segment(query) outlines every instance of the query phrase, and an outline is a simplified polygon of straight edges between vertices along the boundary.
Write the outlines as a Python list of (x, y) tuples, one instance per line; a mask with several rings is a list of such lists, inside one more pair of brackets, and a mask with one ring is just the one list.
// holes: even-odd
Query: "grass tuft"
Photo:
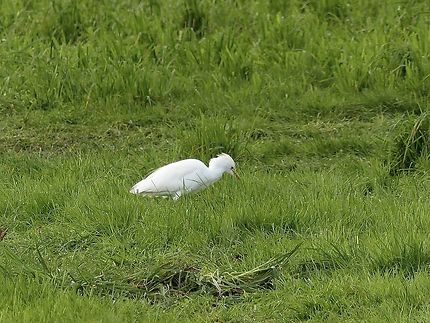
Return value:
[(200, 2), (196, 0), (186, 0), (185, 5), (185, 9), (182, 20), (182, 26), (189, 29), (199, 38), (203, 37), (208, 27), (208, 18), (203, 9)]
[(202, 115), (190, 131), (187, 131), (181, 141), (181, 155), (186, 156), (195, 156), (207, 160), (223, 152), (231, 155), (236, 160), (244, 155), (247, 147), (246, 140), (246, 133), (241, 129), (241, 125), (236, 121), (223, 118), (209, 118)]
[(414, 122), (411, 128), (407, 128), (404, 132), (399, 135), (395, 142), (395, 146), (392, 152), (390, 171), (390, 175), (398, 175), (402, 173), (408, 173), (414, 171), (420, 158), (428, 158), (430, 143), (430, 119), (427, 113), (422, 113)]
[(71, 0), (64, 2), (52, 2), (53, 12), (51, 24), (48, 28), (50, 29), (50, 33), (57, 43), (61, 44), (66, 43), (75, 43), (79, 41), (84, 39), (85, 35), (85, 28), (84, 21), (82, 16), (81, 9), (78, 4), (79, 2), (75, 0)]
[(396, 239), (392, 245), (386, 246), (387, 250), (381, 249), (379, 254), (373, 257), (372, 262), (376, 271), (386, 273), (392, 275), (400, 274), (408, 278), (412, 278), (420, 271), (427, 271), (430, 264), (430, 254), (422, 241), (411, 241), (404, 243), (402, 243)]

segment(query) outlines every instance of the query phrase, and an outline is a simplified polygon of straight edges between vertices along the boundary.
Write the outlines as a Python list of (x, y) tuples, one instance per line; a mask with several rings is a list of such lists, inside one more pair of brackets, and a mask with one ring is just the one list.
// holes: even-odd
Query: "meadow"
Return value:
[[(129, 0), (47, 1), (16, 0), (0, 2), (0, 322), (182, 322), (207, 321), (230, 322), (324, 321), (339, 322), (426, 322), (430, 316), (430, 159), (430, 118), (428, 114), (430, 91), (430, 8), (427, 1), (315, 0), (203, 0), (145, 1)], [(175, 201), (130, 195), (129, 188), (157, 166), (184, 158), (199, 158), (205, 162), (222, 151), (230, 154), (236, 161), (241, 181), (228, 176), (206, 190)]]

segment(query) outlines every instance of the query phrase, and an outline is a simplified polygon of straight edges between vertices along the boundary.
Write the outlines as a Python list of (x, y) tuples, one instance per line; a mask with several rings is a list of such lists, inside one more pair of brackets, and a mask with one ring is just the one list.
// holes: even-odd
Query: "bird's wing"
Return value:
[[(160, 177), (166, 178), (170, 177), (181, 178), (194, 172), (202, 169), (207, 168), (205, 164), (199, 160), (195, 159), (186, 159), (163, 166), (155, 170), (146, 177), (146, 179), (155, 178), (162, 178)], [(161, 176), (162, 173), (165, 176)]]
[(193, 159), (187, 159), (163, 166), (157, 169), (144, 179), (133, 186), (131, 192), (135, 193), (167, 195), (183, 190), (185, 186), (189, 186), (188, 182), (196, 180), (197, 181), (199, 177), (198, 174), (202, 172), (206, 167), (201, 161)]

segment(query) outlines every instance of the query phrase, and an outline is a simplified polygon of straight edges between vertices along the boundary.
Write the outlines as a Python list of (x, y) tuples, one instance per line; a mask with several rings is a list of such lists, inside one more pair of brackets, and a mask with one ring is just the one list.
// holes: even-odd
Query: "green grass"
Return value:
[[(430, 68), (429, 12), (427, 1), (342, 1), (338, 0), (196, 1), (0, 1), (0, 287), (0, 322), (233, 321), (320, 321), (357, 322), (426, 321), (429, 316), (430, 220), (429, 130)], [(242, 181), (227, 177), (203, 192), (183, 197), (178, 201), (142, 198), (128, 193), (130, 187), (158, 165), (193, 156), (205, 161), (221, 152), (230, 153), (237, 162)]]

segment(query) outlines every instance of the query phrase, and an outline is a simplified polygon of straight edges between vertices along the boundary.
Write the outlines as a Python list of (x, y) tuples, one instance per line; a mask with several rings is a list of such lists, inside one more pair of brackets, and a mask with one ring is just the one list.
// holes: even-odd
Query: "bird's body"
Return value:
[(150, 196), (170, 196), (175, 200), (185, 193), (187, 193), (201, 190), (218, 181), (222, 176), (225, 171), (235, 175), (235, 165), (233, 160), (228, 154), (222, 154), (215, 158), (211, 159), (209, 163), (209, 167), (199, 160), (195, 159), (187, 159), (169, 164), (157, 169), (142, 180), (133, 186), (130, 192), (136, 194), (140, 194)]

